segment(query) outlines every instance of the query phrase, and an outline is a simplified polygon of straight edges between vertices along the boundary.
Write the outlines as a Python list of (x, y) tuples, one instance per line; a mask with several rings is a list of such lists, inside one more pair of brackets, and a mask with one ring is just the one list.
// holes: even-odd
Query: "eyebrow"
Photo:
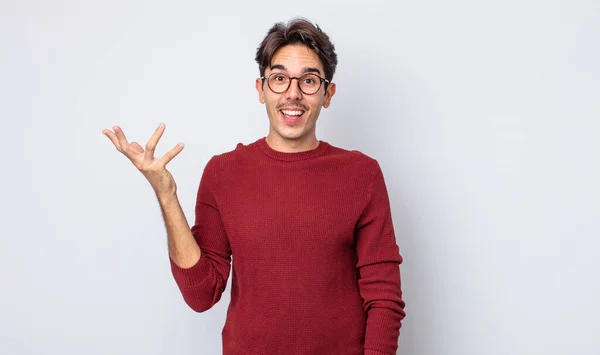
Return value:
[[(318, 68), (312, 67), (306, 67), (303, 69), (303, 73), (317, 73), (320, 75), (322, 75), (320, 70)], [(271, 70), (279, 69), (280, 70), (287, 71), (287, 70), (284, 65), (279, 64), (275, 64), (270, 67)]]

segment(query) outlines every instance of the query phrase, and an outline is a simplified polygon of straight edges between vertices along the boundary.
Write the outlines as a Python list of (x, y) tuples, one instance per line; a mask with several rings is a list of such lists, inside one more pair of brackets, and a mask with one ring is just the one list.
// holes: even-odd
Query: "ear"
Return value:
[(323, 103), (323, 107), (326, 108), (328, 108), (330, 104), (332, 97), (335, 95), (336, 91), (336, 84), (334, 83), (330, 83), (327, 88), (327, 90), (325, 94), (325, 99)]
[(263, 87), (263, 80), (259, 78), (257, 78), (255, 83), (256, 89), (259, 95), (259, 100), (261, 104), (264, 104), (265, 102)]

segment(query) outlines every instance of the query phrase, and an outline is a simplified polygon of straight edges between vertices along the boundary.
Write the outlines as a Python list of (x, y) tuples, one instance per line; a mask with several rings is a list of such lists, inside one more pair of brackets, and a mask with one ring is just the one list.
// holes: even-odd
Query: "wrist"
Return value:
[(178, 198), (176, 192), (168, 193), (158, 193), (157, 191), (156, 195), (158, 200), (161, 205), (168, 205), (175, 202), (178, 202)]

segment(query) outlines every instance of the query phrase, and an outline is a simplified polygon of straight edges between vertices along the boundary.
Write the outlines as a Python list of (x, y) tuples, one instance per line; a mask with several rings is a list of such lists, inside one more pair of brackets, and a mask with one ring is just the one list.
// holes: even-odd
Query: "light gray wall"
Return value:
[(249, 143), (267, 134), (267, 119), (253, 86), (258, 70), (253, 60), (255, 49), (271, 24), (300, 14), (317, 22), (329, 33), (339, 50), (338, 93), (319, 121), (318, 138), (342, 147), (360, 150), (380, 160), (388, 185), (399, 244), (405, 258), (402, 273), (408, 315), (402, 331), (399, 354), (452, 355), (600, 354), (599, 336), (600, 157), (600, 3), (596, 1), (319, 1), (285, 2), (115, 1), (2, 1), (0, 5), (0, 127), (1, 131), (0, 218), (0, 354), (220, 354), (220, 334), (229, 300), (229, 286), (221, 302), (205, 314), (195, 314), (184, 303), (170, 274), (163, 224), (153, 193), (141, 174), (111, 146), (100, 130), (119, 123), (131, 139), (145, 142), (160, 121), (168, 125), (158, 150), (161, 154), (182, 140), (187, 147), (170, 165), (186, 215), (192, 223), (196, 189), (205, 164), (212, 155), (233, 149), (238, 142)]

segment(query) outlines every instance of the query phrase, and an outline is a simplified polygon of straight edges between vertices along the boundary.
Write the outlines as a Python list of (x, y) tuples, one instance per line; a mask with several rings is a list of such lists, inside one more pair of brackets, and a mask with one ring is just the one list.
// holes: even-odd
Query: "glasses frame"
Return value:
[[(266, 80), (268, 86), (271, 91), (277, 94), (281, 94), (286, 92), (290, 87), (293, 79), (296, 79), (298, 87), (301, 92), (306, 95), (313, 95), (318, 93), (324, 81), (326, 85), (330, 84), (330, 81), (322, 77), (315, 73), (305, 73), (300, 76), (296, 76), (292, 77), (284, 73), (274, 72), (267, 76), (263, 76), (259, 78), (263, 81), (263, 85), (265, 80)], [(300, 78), (309, 75), (316, 76), (320, 80), (318, 89), (313, 93), (307, 93), (303, 91), (300, 85)], [(282, 75), (288, 77), (289, 79), (288, 85), (286, 89), (282, 91), (276, 91), (272, 89), (269, 83), (269, 78), (273, 75)]]

